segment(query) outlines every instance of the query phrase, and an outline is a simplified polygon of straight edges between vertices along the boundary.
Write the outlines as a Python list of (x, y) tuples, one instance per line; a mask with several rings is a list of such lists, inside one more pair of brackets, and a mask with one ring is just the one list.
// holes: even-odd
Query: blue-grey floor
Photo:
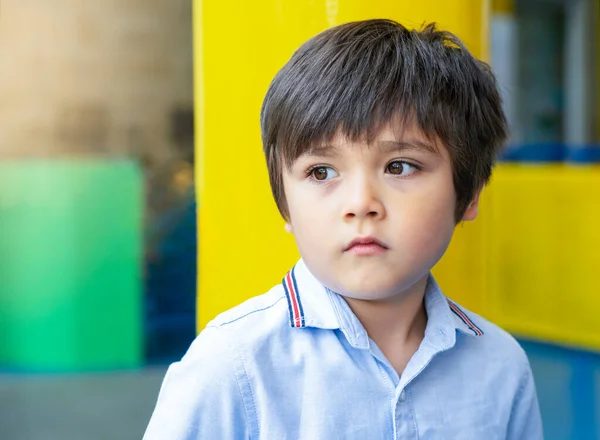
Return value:
[(543, 344), (521, 340), (521, 344), (527, 353), (532, 367), (538, 393), (544, 426), (545, 440), (591, 440), (600, 439), (600, 354), (563, 348), (547, 344)]
[(156, 367), (135, 371), (69, 375), (32, 375), (0, 374), (0, 440), (132, 440), (141, 439), (156, 401), (157, 394), (166, 369), (161, 367)]

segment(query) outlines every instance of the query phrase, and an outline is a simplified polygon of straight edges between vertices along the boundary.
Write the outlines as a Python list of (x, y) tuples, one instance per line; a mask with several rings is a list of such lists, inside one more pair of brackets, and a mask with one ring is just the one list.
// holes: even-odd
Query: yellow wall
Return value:
[[(292, 237), (283, 231), (283, 223), (272, 200), (260, 139), (259, 112), (263, 97), (272, 78), (301, 43), (328, 27), (349, 21), (371, 18), (391, 18), (413, 27), (432, 21), (457, 34), (475, 55), (488, 59), (487, 34), (489, 3), (484, 0), (431, 0), (424, 2), (409, 0), (319, 0), (307, 1), (287, 0), (265, 1), (233, 0), (221, 2), (214, 0), (194, 0), (195, 107), (196, 113), (197, 191), (199, 203), (199, 257), (198, 316), (200, 328), (220, 312), (263, 292), (279, 282), (298, 257)], [(477, 225), (466, 225), (459, 234), (468, 235), (469, 228), (479, 229)], [(441, 274), (442, 278), (453, 274), (449, 265)], [(462, 248), (450, 254), (466, 256)], [(479, 287), (475, 279), (471, 292)]]

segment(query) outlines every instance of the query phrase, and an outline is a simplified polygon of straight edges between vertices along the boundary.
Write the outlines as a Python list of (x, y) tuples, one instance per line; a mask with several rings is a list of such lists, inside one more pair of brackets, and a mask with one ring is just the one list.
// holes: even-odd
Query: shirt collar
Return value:
[[(339, 329), (343, 332), (350, 343), (357, 348), (367, 349), (369, 345), (369, 338), (364, 328), (341, 296), (322, 285), (309, 270), (301, 258), (293, 269), (288, 272), (282, 282), (287, 297), (290, 326), (297, 328), (304, 328), (309, 327), (325, 329)], [(483, 331), (475, 325), (467, 313), (453, 302), (445, 297), (432, 275), (429, 275), (425, 295), (425, 306), (428, 319), (424, 338), (434, 345), (441, 346), (453, 346), (456, 338), (456, 331), (470, 336), (483, 336)]]
[(340, 328), (340, 324), (332, 303), (332, 295), (336, 295), (319, 282), (308, 269), (303, 260), (301, 258), (294, 267), (287, 273), (282, 282), (288, 302), (288, 306), (290, 325), (297, 328), (312, 327), (326, 329), (336, 329)]

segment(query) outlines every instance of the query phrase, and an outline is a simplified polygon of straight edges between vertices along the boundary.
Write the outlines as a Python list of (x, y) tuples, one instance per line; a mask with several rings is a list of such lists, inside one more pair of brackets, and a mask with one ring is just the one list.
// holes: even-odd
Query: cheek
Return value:
[(326, 226), (330, 223), (329, 219), (331, 208), (314, 198), (308, 197), (305, 191), (301, 191), (296, 188), (288, 192), (288, 211), (291, 222), (293, 233), (298, 247), (301, 253), (306, 250), (313, 252), (321, 246), (324, 242), (324, 238), (330, 236), (331, 232)]
[(292, 211), (291, 217), (291, 221), (294, 234), (296, 240), (299, 248), (306, 247), (318, 248), (325, 243), (327, 238), (331, 238), (331, 228), (328, 224), (332, 223), (327, 219), (327, 213), (322, 210), (317, 206), (309, 204), (300, 209)]
[(454, 218), (455, 208), (455, 197), (453, 189), (445, 192), (437, 191), (432, 191), (418, 198), (415, 208), (412, 215), (408, 216), (406, 226), (403, 230), (411, 232), (405, 238), (410, 241), (410, 246), (414, 252), (425, 252), (429, 254), (434, 258), (440, 258), (447, 247), (452, 236), (455, 226)]
[(301, 183), (295, 182), (291, 184), (287, 183), (284, 187), (286, 194), (288, 212), (295, 232), (299, 232), (304, 229), (309, 234), (313, 228), (318, 228), (331, 219), (333, 205), (331, 200), (320, 193), (308, 183)]
[(439, 223), (449, 222), (453, 227), (454, 223), (454, 217), (456, 205), (456, 196), (453, 184), (451, 172), (442, 174), (436, 179), (431, 181), (427, 188), (421, 193), (421, 205), (429, 220)]

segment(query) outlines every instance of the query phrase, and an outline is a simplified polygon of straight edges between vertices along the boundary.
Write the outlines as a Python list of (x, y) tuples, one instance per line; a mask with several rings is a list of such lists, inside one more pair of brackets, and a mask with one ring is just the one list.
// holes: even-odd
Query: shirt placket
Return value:
[(395, 440), (405, 440), (418, 438), (414, 421), (412, 404), (410, 398), (409, 399), (408, 387), (397, 391), (394, 406), (394, 422)]

